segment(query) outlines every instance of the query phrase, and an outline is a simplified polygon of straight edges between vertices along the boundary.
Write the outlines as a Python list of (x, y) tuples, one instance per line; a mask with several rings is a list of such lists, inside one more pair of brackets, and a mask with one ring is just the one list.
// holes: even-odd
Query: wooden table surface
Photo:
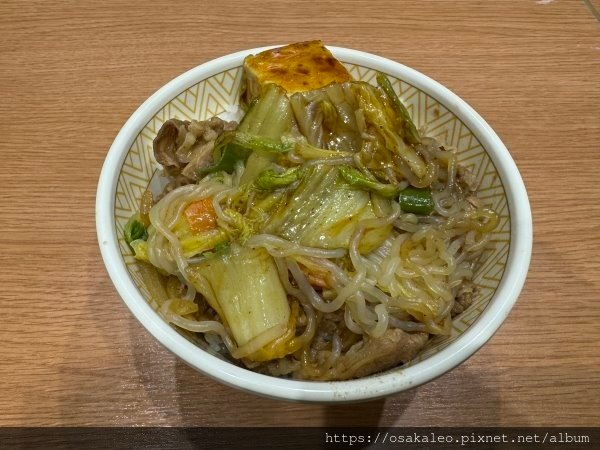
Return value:
[[(0, 17), (0, 425), (324, 425), (458, 425), (465, 426), (522, 425), (600, 426), (600, 49), (600, 1), (562, 0), (443, 1), (331, 0), (318, 2), (234, 1), (41, 1), (1, 0)], [(217, 384), (173, 357), (146, 332), (122, 303), (105, 271), (97, 245), (94, 218), (96, 184), (108, 147), (127, 118), (151, 93), (182, 72), (212, 58), (246, 48), (318, 38), (327, 43), (372, 52), (402, 62), (440, 81), (472, 105), (501, 136), (519, 167), (529, 193), (534, 223), (534, 248), (528, 280), (515, 308), (493, 339), (466, 363), (431, 383), (383, 400), (349, 406), (302, 405), (263, 399)]]

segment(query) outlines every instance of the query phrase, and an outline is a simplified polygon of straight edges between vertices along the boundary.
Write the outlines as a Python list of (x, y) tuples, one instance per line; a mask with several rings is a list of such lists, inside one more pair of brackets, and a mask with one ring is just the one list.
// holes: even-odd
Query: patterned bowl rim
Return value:
[(490, 339), (506, 318), (515, 303), (524, 284), (530, 262), (532, 245), (532, 217), (526, 190), (516, 165), (502, 141), (480, 115), (464, 101), (444, 86), (423, 74), (399, 63), (369, 53), (345, 48), (328, 46), (336, 58), (344, 62), (363, 66), (392, 75), (412, 85), (435, 99), (457, 117), (471, 130), (493, 162), (504, 185), (509, 211), (511, 234), (510, 248), (504, 275), (488, 305), (474, 323), (455, 340), (437, 353), (414, 365), (369, 377), (350, 381), (324, 382), (290, 380), (259, 374), (227, 362), (207, 353), (181, 335), (163, 320), (144, 298), (130, 277), (119, 247), (114, 214), (116, 189), (120, 170), (130, 148), (141, 130), (166, 104), (182, 92), (199, 82), (216, 74), (241, 66), (245, 56), (277, 46), (267, 46), (233, 53), (202, 64), (182, 74), (159, 89), (134, 112), (117, 135), (106, 157), (99, 180), (96, 199), (96, 225), (99, 244), (106, 269), (119, 294), (132, 313), (159, 342), (193, 368), (222, 383), (249, 392), (269, 397), (295, 401), (318, 402), (341, 402), (364, 401), (390, 395), (420, 385), (438, 377), (465, 361)]

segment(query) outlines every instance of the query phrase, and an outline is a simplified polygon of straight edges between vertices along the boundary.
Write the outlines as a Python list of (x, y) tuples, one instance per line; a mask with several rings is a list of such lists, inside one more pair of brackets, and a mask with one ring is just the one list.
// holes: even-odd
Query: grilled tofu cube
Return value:
[(350, 73), (345, 68), (330, 52), (320, 40), (292, 44), (285, 46), (264, 51), (256, 55), (245, 57), (244, 66), (246, 81), (245, 101), (249, 102), (254, 98), (260, 95), (264, 86), (269, 83), (277, 84), (289, 94), (317, 89), (334, 82), (339, 83), (352, 80)]

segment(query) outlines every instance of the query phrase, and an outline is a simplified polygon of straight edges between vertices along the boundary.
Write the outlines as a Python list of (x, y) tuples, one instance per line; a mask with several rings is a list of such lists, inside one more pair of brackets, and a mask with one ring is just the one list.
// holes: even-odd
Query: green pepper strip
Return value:
[(341, 166), (338, 170), (346, 182), (351, 186), (376, 193), (385, 198), (395, 198), (399, 193), (398, 189), (395, 185), (381, 183), (369, 179), (360, 171), (354, 167), (346, 166)]
[(213, 152), (214, 165), (204, 168), (198, 170), (198, 174), (201, 178), (207, 174), (222, 171), (229, 173), (233, 172), (235, 165), (238, 161), (246, 161), (253, 151), (261, 151), (269, 153), (283, 153), (291, 150), (295, 145), (291, 142), (276, 140), (241, 132), (230, 132), (222, 134), (218, 139)]
[(272, 170), (271, 169), (261, 172), (255, 181), (255, 185), (262, 190), (273, 190), (287, 186), (299, 179), (301, 172), (298, 168), (294, 168), (279, 174)]
[(422, 188), (408, 187), (400, 192), (400, 204), (402, 211), (422, 215), (428, 215), (432, 213), (434, 209), (434, 205), (431, 190), (427, 188)]
[(402, 133), (406, 140), (411, 144), (417, 144), (421, 143), (421, 138), (416, 127), (409, 114), (406, 108), (394, 91), (391, 84), (386, 76), (382, 73), (378, 73), (376, 79), (378, 84), (390, 101), (395, 111), (402, 119)]

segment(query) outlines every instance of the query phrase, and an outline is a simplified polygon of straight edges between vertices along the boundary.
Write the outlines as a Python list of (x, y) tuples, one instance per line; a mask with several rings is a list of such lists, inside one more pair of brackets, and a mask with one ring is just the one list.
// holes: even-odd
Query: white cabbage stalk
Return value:
[[(273, 233), (304, 246), (330, 249), (349, 248), (350, 239), (361, 221), (376, 218), (370, 199), (370, 194), (366, 191), (352, 188), (339, 177), (337, 168), (323, 165), (316, 167), (295, 191), (283, 210), (278, 211), (271, 219), (265, 230), (268, 233)], [(360, 242), (359, 249), (362, 253), (367, 253), (380, 246), (390, 232), (391, 226), (367, 230)]]
[[(273, 84), (269, 84), (265, 89), (265, 93), (250, 109), (236, 130), (239, 132), (244, 132), (263, 137), (279, 140), (285, 134), (290, 132), (294, 122), (293, 115), (289, 100), (286, 95), (284, 90)], [(241, 180), (241, 184), (250, 183), (264, 170), (272, 163), (276, 155), (255, 150), (249, 157)]]
[(189, 266), (188, 273), (194, 286), (207, 300), (230, 331), (239, 349), (232, 355), (238, 359), (247, 356), (281, 336), (287, 329), (290, 316), (290, 309), (285, 290), (281, 283), (276, 266), (271, 256), (262, 248), (253, 249), (232, 244), (231, 251), (224, 255), (211, 258), (201, 263)]

